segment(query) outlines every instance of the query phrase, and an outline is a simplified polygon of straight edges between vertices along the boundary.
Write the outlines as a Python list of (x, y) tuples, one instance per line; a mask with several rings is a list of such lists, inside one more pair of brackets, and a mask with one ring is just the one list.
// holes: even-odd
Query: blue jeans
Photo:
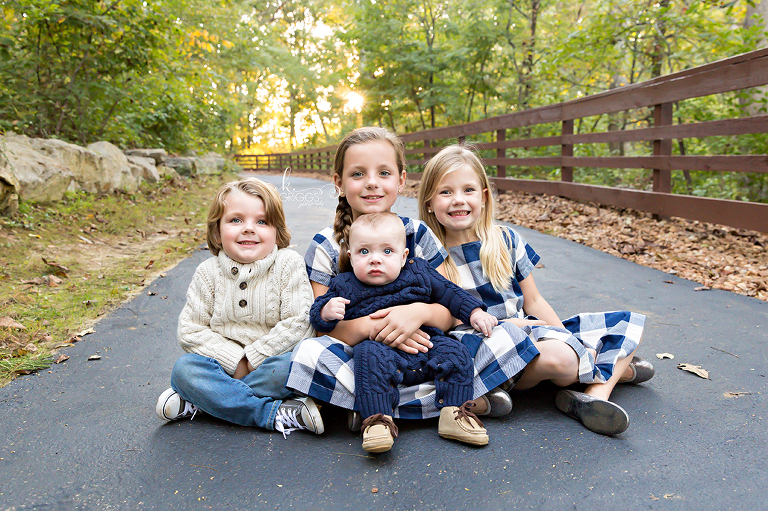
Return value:
[(186, 353), (179, 358), (174, 365), (171, 376), (171, 387), (185, 400), (195, 405), (201, 410), (215, 417), (243, 426), (255, 426), (274, 431), (274, 420), (281, 402), (295, 394), (285, 387), (289, 371), (291, 351), (281, 355), (270, 357), (241, 380), (235, 379), (226, 373), (215, 359), (192, 353)]

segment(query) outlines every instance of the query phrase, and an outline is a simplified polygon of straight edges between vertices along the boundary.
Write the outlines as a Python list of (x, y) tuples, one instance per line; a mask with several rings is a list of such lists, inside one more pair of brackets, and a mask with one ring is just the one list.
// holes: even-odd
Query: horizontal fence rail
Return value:
[[(768, 133), (768, 115), (673, 125), (673, 108), (675, 103), (683, 100), (747, 89), (768, 84), (768, 47), (680, 72), (571, 101), (462, 124), (400, 135), (407, 148), (408, 166), (422, 166), (445, 145), (486, 137), (496, 141), (473, 143), (478, 150), (495, 152), (495, 157), (486, 157), (483, 162), (497, 174), (490, 179), (498, 189), (552, 195), (649, 212), (661, 216), (673, 216), (768, 232), (768, 204), (672, 194), (672, 170), (756, 173), (768, 173), (768, 155), (672, 155), (672, 141), (693, 138)], [(332, 172), (335, 145), (297, 152), (263, 155), (236, 155), (237, 162), (246, 170), (282, 170)], [(652, 172), (652, 191), (573, 183), (573, 173), (578, 168), (596, 168), (644, 169)], [(642, 108), (652, 108), (652, 127), (640, 129), (574, 134), (575, 121)], [(584, 144), (629, 143), (648, 143), (652, 154), (645, 156), (575, 156), (574, 147)], [(560, 180), (516, 179), (508, 176), (508, 167), (554, 167), (560, 169)], [(560, 135), (529, 138), (508, 138), (508, 130), (519, 130), (547, 124), (560, 125)], [(510, 157), (507, 153), (511, 148), (554, 148), (558, 155), (546, 156)], [(409, 177), (420, 179), (420, 173), (409, 173)]]

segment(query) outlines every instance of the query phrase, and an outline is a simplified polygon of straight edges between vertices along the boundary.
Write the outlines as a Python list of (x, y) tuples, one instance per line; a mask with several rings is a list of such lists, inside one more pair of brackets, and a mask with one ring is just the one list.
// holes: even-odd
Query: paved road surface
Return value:
[[(158, 394), (168, 387), (172, 363), (182, 353), (175, 340), (176, 321), (195, 267), (210, 254), (201, 250), (147, 287), (157, 295), (141, 294), (101, 321), (83, 341), (65, 351), (71, 359), (40, 373), (19, 378), (0, 390), (0, 510), (55, 509), (395, 509), (532, 509), (575, 510), (599, 509), (750, 510), (768, 509), (764, 490), (768, 485), (768, 411), (765, 400), (768, 363), (768, 303), (723, 291), (694, 292), (696, 284), (613, 257), (575, 243), (519, 229), (541, 256), (545, 267), (535, 271), (538, 286), (562, 318), (583, 311), (629, 309), (649, 315), (641, 354), (656, 363), (657, 377), (642, 386), (620, 386), (613, 398), (629, 411), (632, 423), (628, 431), (614, 439), (593, 434), (554, 408), (555, 387), (549, 385), (513, 396), (516, 411), (508, 418), (485, 421), (492, 441), (480, 450), (438, 438), (436, 420), (399, 423), (401, 433), (392, 452), (377, 457), (365, 456), (358, 437), (345, 429), (345, 414), (329, 406), (323, 409), (327, 431), (322, 437), (300, 432), (288, 436), (230, 425), (206, 416), (165, 424), (152, 411)], [(313, 233), (331, 222), (335, 206), (328, 183), (302, 178), (265, 177), (285, 189), (286, 210), (298, 252), (304, 252)], [(702, 366), (710, 372), (710, 381), (675, 368), (682, 361)], [(395, 209), (401, 214), (416, 215), (415, 199), (400, 198)], [(676, 359), (659, 361), (655, 353), (672, 352)], [(93, 354), (101, 355), (100, 361), (86, 361)]]

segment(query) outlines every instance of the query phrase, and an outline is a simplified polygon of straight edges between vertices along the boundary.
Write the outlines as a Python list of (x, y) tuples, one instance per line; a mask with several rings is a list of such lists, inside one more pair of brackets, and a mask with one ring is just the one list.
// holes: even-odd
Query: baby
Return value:
[[(353, 222), (349, 231), (348, 256), (353, 272), (342, 273), (332, 279), (327, 293), (317, 298), (309, 312), (313, 327), (322, 332), (332, 331), (338, 321), (358, 318), (386, 308), (416, 302), (437, 302), (449, 309), (454, 317), (489, 336), (498, 319), (484, 311), (487, 307), (463, 289), (447, 280), (421, 258), (409, 258), (403, 222), (396, 214), (386, 212), (361, 215)], [(470, 410), (473, 395), (472, 380), (474, 373), (473, 359), (466, 347), (437, 328), (422, 327), (434, 346), (425, 353), (411, 354), (372, 340), (365, 340), (354, 345), (355, 375), (355, 409), (363, 416), (363, 448), (369, 452), (378, 453), (390, 450), (398, 431), (391, 417), (399, 398), (397, 384), (414, 385), (434, 380), (436, 388), (436, 406), (441, 409), (438, 431), (440, 436), (474, 445), (486, 445), (489, 437), (481, 422)]]

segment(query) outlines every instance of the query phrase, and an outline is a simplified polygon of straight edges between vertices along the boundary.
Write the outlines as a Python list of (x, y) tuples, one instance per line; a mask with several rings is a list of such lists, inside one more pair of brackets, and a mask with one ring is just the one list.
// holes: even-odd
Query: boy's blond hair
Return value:
[(281, 198), (275, 187), (256, 178), (247, 178), (227, 183), (220, 188), (211, 204), (207, 219), (207, 244), (210, 251), (213, 255), (218, 255), (222, 247), (219, 223), (224, 213), (227, 197), (231, 192), (239, 191), (261, 199), (264, 204), (267, 224), (276, 228), (276, 244), (279, 249), (288, 248), (291, 238), (291, 233), (287, 227)]
[[(452, 145), (444, 148), (427, 163), (422, 176), (419, 192), (419, 216), (432, 230), (444, 246), (446, 242), (446, 230), (437, 220), (435, 214), (428, 210), (428, 202), (436, 195), (438, 185), (446, 174), (467, 167), (475, 173), (482, 187), (486, 191), (483, 212), (474, 227), (476, 236), (481, 240), (480, 260), (484, 275), (488, 278), (495, 290), (500, 291), (508, 289), (514, 272), (509, 250), (503, 237), (502, 228), (494, 223), (494, 199), (485, 169), (480, 159), (472, 149), (459, 145)], [(450, 256), (445, 261), (446, 276), (450, 280), (460, 285), (459, 273), (455, 263)]]

